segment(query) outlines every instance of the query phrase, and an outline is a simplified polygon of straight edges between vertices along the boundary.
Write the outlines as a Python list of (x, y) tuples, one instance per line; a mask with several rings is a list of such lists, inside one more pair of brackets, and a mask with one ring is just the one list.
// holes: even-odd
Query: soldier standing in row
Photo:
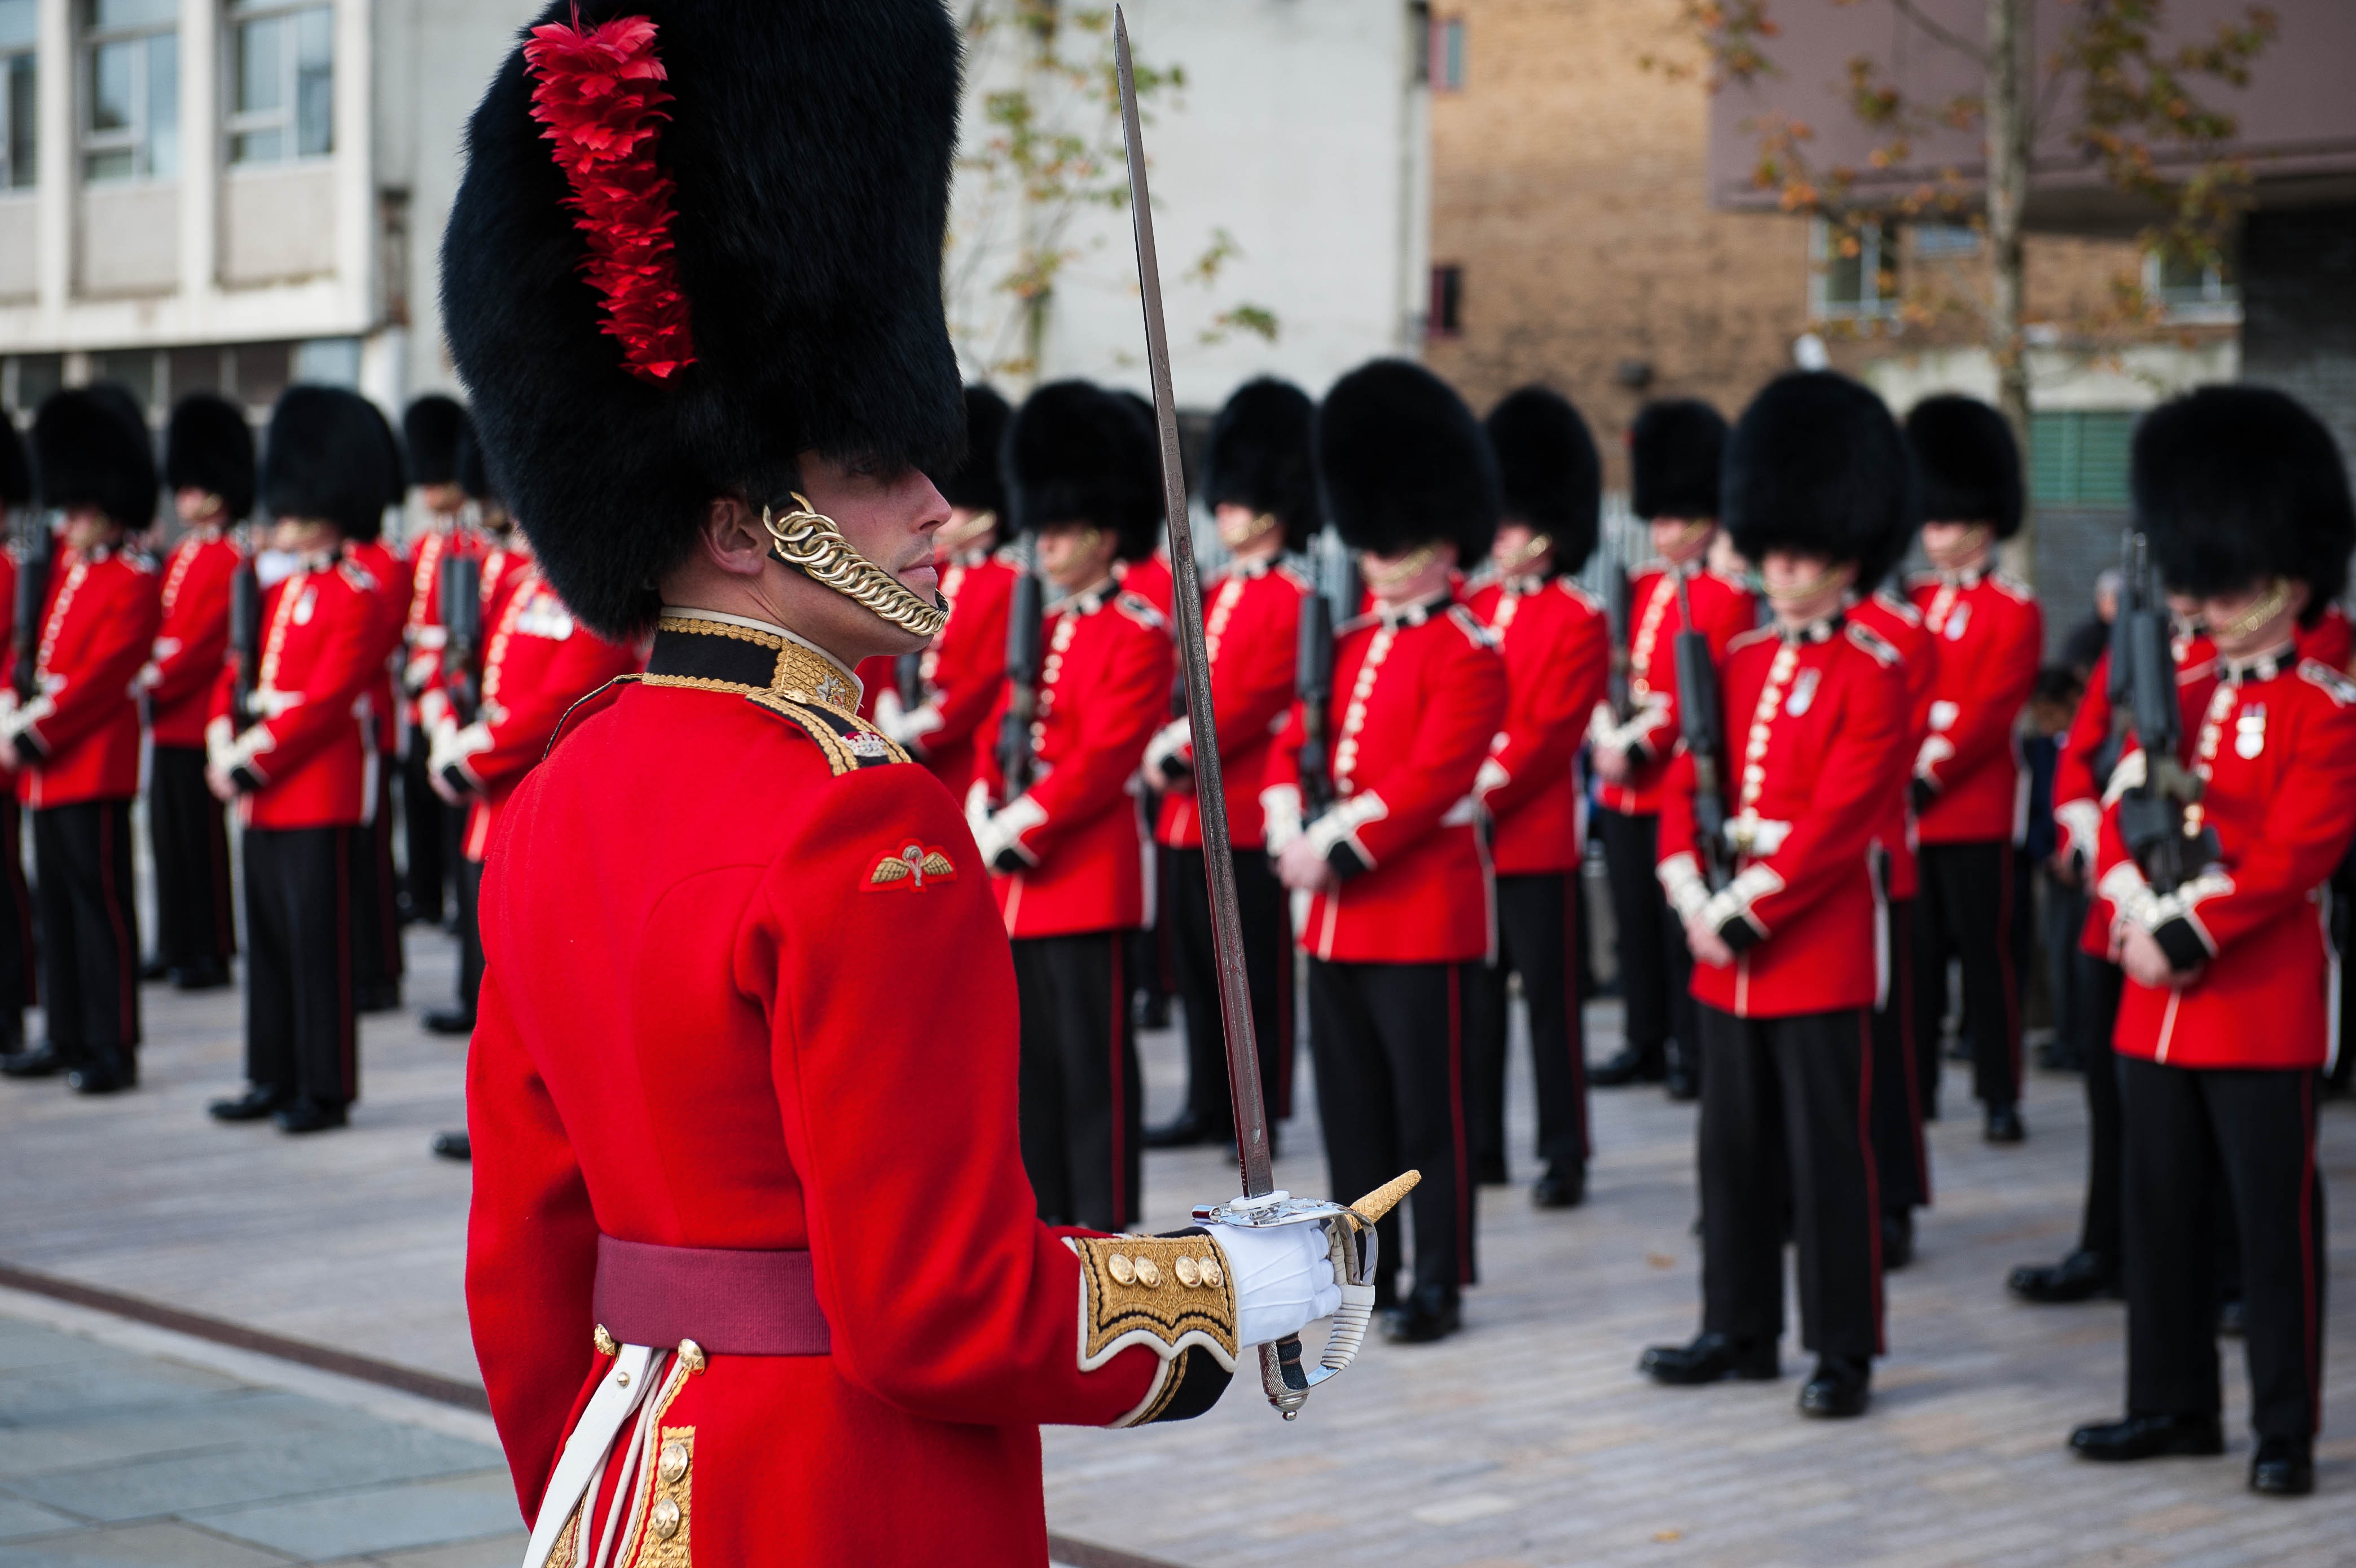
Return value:
[[(648, 672), (585, 704), (499, 813), (482, 895), (487, 968), (467, 1095), (477, 1161), (466, 1283), (477, 1352), (523, 1509), (539, 1522), (527, 1563), (605, 1561), (614, 1539), (738, 1568), (947, 1561), (1000, 1568), (1046, 1559), (1037, 1423), (1129, 1423), (1197, 1414), (1216, 1398), (1239, 1352), (1337, 1300), (1321, 1234), (1091, 1238), (1039, 1225), (1018, 1152), (1016, 977), (977, 850), (939, 781), (856, 716), (858, 662), (920, 651), (939, 626), (933, 536), (948, 514), (923, 471), (952, 466), (962, 420), (938, 278), (958, 102), (958, 32), (934, 0), (876, 0), (828, 9), (651, 3), (584, 38), (559, 3), (502, 70), (472, 124), (444, 282), (454, 351), (549, 580), (580, 619), (616, 642), (657, 627)], [(656, 230), (699, 264), (692, 294), (656, 280), (678, 314), (639, 311), (635, 266), (581, 287), (579, 264), (608, 238), (595, 203), (566, 204), (534, 101), (592, 193), (633, 190), (656, 164), (680, 180)], [(1167, 639), (1108, 597), (1072, 633)], [(669, 98), (657, 139), (601, 135), (604, 115), (636, 116), (651, 92)], [(1166, 650), (1141, 716), (1150, 726), (1168, 683)], [(776, 114), (766, 104), (825, 101), (826, 114)]]
[(248, 937), (245, 1092), (209, 1107), (215, 1119), (234, 1122), (273, 1118), (289, 1134), (343, 1127), (359, 1088), (351, 944), (351, 840), (365, 817), (369, 718), (366, 697), (384, 653), (379, 583), (348, 555), (347, 542), (379, 518), (395, 485), (381, 432), (366, 400), (340, 389), (298, 384), (280, 398), (268, 430), (263, 469), (264, 503), (273, 518), (269, 544), (295, 560), (293, 574), (267, 587), (261, 605), (262, 649), (257, 669), (227, 671), (217, 686), (208, 732), (208, 783), (219, 799), (236, 801), (241, 825)]
[[(1320, 525), (1312, 441), (1314, 404), (1297, 386), (1263, 378), (1238, 388), (1215, 420), (1205, 452), (1202, 490), (1232, 563), (1221, 578), (1205, 587), (1205, 633), (1262, 1090), (1272, 1122), (1290, 1117), (1293, 1050), (1293, 945), (1288, 901), (1265, 853), (1260, 796), (1276, 737), (1293, 704), (1302, 603), (1314, 586), (1281, 561), (1284, 553), (1304, 550)], [(1145, 754), (1146, 777), (1162, 790), (1155, 836), (1166, 853), (1173, 953), (1187, 1035), (1188, 1091), (1184, 1111), (1172, 1122), (1146, 1133), (1147, 1147), (1174, 1147), (1233, 1140), (1234, 1123), (1201, 825), (1202, 802), (1194, 789), (1190, 719), (1181, 716), (1160, 729)]]
[(1387, 1334), (1400, 1342), (1435, 1342), (1461, 1326), (1461, 1290), (1474, 1281), (1474, 1191), (1461, 1090), (1468, 1012), (1480, 965), (1495, 952), (1491, 877), (1480, 840), (1476, 779), (1508, 709), (1506, 669), (1479, 621), (1455, 599), (1453, 576), (1488, 554), (1498, 521), (1496, 464), (1477, 421), (1454, 391), (1418, 365), (1387, 359), (1349, 372), (1329, 392), (1317, 418), (1317, 462), (1333, 523), (1358, 560), (1376, 607), (1338, 632), (1329, 714), (1331, 810), (1304, 822), (1299, 760), (1305, 716), (1298, 710), (1272, 760), (1263, 795), (1267, 845), (1284, 886), (1310, 896), (1299, 941), (1309, 954), (1309, 1008), (1318, 1096), (1333, 1190), (1361, 1190), (1366, 1171), (1413, 1165), (1424, 1176), (1412, 1197), (1415, 1242), (1410, 1293), (1399, 1297), (1398, 1222), (1384, 1220), (1376, 1284)]
[(1655, 875), (1662, 784), (1679, 735), (1678, 695), (1671, 648), (1686, 623), (1681, 603), (1687, 602), (1715, 656), (1721, 656), (1730, 639), (1756, 626), (1756, 601), (1740, 579), (1706, 564), (1718, 529), (1719, 475), (1727, 425), (1714, 409), (1696, 400), (1654, 403), (1641, 412), (1631, 433), (1632, 504), (1635, 516), (1647, 521), (1655, 557), (1631, 584), (1626, 674), (1633, 714), (1619, 715), (1600, 705), (1590, 738), (1599, 785), (1595, 830), (1601, 840), (1612, 902), (1626, 1037), (1622, 1050), (1590, 1072), (1590, 1082), (1601, 1088), (1666, 1079), (1671, 1098), (1690, 1100), (1698, 1093), (1699, 1053), (1689, 984), (1691, 961), (1678, 919), (1664, 901)]
[[(21, 812), (13, 789), (0, 790), (0, 1073), (24, 1051), (24, 1013), (34, 998), (37, 962), (33, 938), (33, 910), (23, 867)], [(31, 467), (21, 438), (11, 421), (0, 418), (0, 519), (9, 526), (7, 547), (0, 550), (0, 648), (14, 650), (21, 514), (28, 510), (36, 494)], [(46, 527), (37, 516), (25, 516), (21, 524), (30, 528)]]
[[(1114, 564), (1148, 555), (1160, 514), (1153, 433), (1128, 399), (1080, 381), (1039, 388), (1012, 417), (1005, 465), (1017, 527), (1033, 536), (1037, 567), (1052, 597), (1040, 628), (1044, 657), (1029, 734), (1014, 743), (1022, 757), (986, 759), (969, 797), (969, 815), (1012, 941), (1022, 1010), (1022, 1145), (1043, 1219), (1118, 1230), (1139, 1218), (1142, 1091), (1126, 969), (1128, 934), (1145, 928), (1155, 898), (1134, 776), (1172, 685), (1173, 652), (1165, 621), (1151, 604), (1115, 583)], [(1006, 702), (987, 733), (1002, 733)]]
[(372, 402), (368, 403), (383, 444), (389, 487), (380, 508), (347, 539), (346, 554), (376, 584), (377, 644), (371, 661), (372, 675), (364, 693), (367, 749), (363, 821), (349, 840), (355, 1006), (362, 1015), (399, 1010), (406, 960), (401, 940), (400, 887), (394, 863), (391, 779), (399, 767), (398, 662), (405, 639), (407, 564), (382, 539), (385, 513), (400, 506), (407, 489), (402, 450), (389, 423)]
[(2216, 650), (2219, 680), (2192, 741), (2197, 798), (2140, 811), (2168, 798), (2158, 768), (2132, 752), (2103, 819), (2098, 885), (2126, 981), (2115, 1029), (2124, 1137), (2124, 1222), (2128, 1359), (2126, 1419), (2077, 1428), (2070, 1444), (2083, 1457), (2116, 1460), (2223, 1452), (2215, 1312), (2215, 1201), (2224, 1194), (2238, 1235), (2255, 1444), (2249, 1485), (2263, 1494), (2311, 1492), (2322, 1379), (2326, 1240), (2316, 1140), (2316, 1077), (2330, 1043), (2334, 961), (2319, 905), (2356, 829), (2356, 686), (2332, 667), (2297, 658), (2296, 637), (2344, 586), (2356, 526), (2343, 461), (2325, 427), (2284, 393), (2249, 387), (2207, 387), (2151, 412), (2136, 433), (2131, 476), (2136, 514), (2166, 585), (2196, 597)]
[(1538, 1155), (1545, 1164), (1531, 1197), (1542, 1208), (1573, 1207), (1583, 1200), (1590, 1148), (1584, 1042), (1577, 985), (1581, 816), (1574, 764), (1587, 725), (1604, 693), (1609, 656), (1607, 626), (1601, 607), (1572, 582), (1600, 537), (1601, 465), (1589, 428), (1569, 402), (1547, 389), (1529, 386), (1508, 396), (1489, 414), (1485, 427), (1501, 472), (1504, 515), (1492, 556), (1499, 576), (1469, 604), (1501, 650), (1509, 679), (1510, 706), (1480, 771), (1476, 789), (1490, 820), (1499, 942), (1496, 960), (1476, 976), (1465, 1088), (1474, 1168), (1483, 1180), (1505, 1180), (1504, 1108), (1508, 973), (1518, 973), (1528, 1015), (1538, 1112)]
[(0, 1064), (10, 1077), (36, 1077), (65, 1069), (76, 1091), (100, 1095), (135, 1086), (141, 1034), (131, 807), (139, 785), (141, 731), (135, 677), (150, 657), (161, 616), (159, 585), (153, 564), (127, 542), (153, 521), (158, 487), (149, 435), (136, 406), (117, 388), (103, 386), (52, 393), (35, 417), (34, 449), (44, 506), (66, 512), (63, 549), (55, 555), (37, 650), (32, 698), (20, 702), (13, 686), (0, 699), (0, 736), (16, 772), (17, 798), (31, 811), (42, 991), (49, 1041)]
[(169, 978), (181, 990), (204, 990), (230, 984), (230, 960), (236, 950), (233, 889), (224, 808), (204, 785), (204, 731), (213, 692), (228, 654), (230, 585), (243, 553), (231, 532), (252, 510), (256, 486), (253, 434), (243, 412), (217, 394), (198, 392), (182, 399), (174, 409), (167, 435), (165, 478), (186, 532), (166, 558), (162, 571), (161, 619), (151, 660), (139, 676), (147, 699), (151, 745), (148, 799), (157, 918), (156, 953), (144, 978)]
[(1019, 567), (1000, 552), (1009, 511), (1000, 460), (1010, 408), (987, 384), (965, 387), (968, 448), (957, 470), (939, 484), (952, 515), (938, 535), (940, 597), (948, 604), (948, 623), (920, 655), (915, 655), (917, 703), (911, 708), (891, 686), (872, 693), (879, 727), (924, 763), (957, 799), (963, 800), (986, 753), (998, 740), (985, 724), (998, 705), (1005, 683), (1008, 614)]
[(1857, 1417), (1868, 1408), (1872, 1359), (1882, 1350), (1879, 1226), (1869, 1122), (1870, 1011), (1888, 983), (1878, 956), (1878, 835), (1888, 828), (1887, 795), (1905, 767), (1907, 687), (1896, 650), (1843, 613), (1861, 567), (1887, 562), (1887, 539), (1906, 521), (1905, 443), (1878, 395), (1832, 372), (1791, 372), (1770, 384), (1744, 413), (1727, 450), (1726, 519), (1735, 547), (1759, 566), (1774, 622), (1732, 640), (1721, 663), (1725, 724), (1714, 758), (1681, 750), (1666, 782), (1659, 877), (1692, 945), (1704, 1058), (1698, 1140), (1703, 1237), (1703, 1333), (1688, 1344), (1648, 1348), (1641, 1369), (1664, 1384), (1779, 1376), (1785, 1236), (1797, 1243), (1803, 1346), (1819, 1358), (1798, 1404), (1810, 1417)]
[(407, 918), (433, 925), (442, 924), (455, 835), (451, 812), (431, 786), (430, 739), (418, 712), (417, 702), (438, 668), (445, 638), (437, 603), (442, 562), (453, 553), (479, 556), (480, 542), (464, 518), (467, 501), (459, 476), (459, 450), (472, 422), (464, 408), (450, 397), (432, 393), (413, 401), (402, 417), (407, 474), (427, 518), (426, 529), (409, 546), (406, 575), (399, 585), (407, 593), (402, 676), (406, 743), (403, 756), (402, 804), (406, 862), (404, 886)]
[(1994, 567), (1994, 547), (2019, 531), (2024, 507), (2019, 450), (2002, 416), (1983, 403), (1953, 394), (1926, 399), (1909, 414), (1906, 428), (1919, 478), (1923, 548), (1933, 568), (1912, 578), (1909, 596), (1940, 650), (1928, 726), (1913, 766), (1921, 891), (1912, 915), (1914, 1032), (1926, 1119), (1937, 1116), (1949, 958), (1961, 961), (1963, 1025), (1973, 1052), (1975, 1094), (1985, 1109), (1985, 1137), (1992, 1144), (2018, 1144), (2026, 1134), (2020, 1117), (2021, 1033), (2019, 979), (2012, 961), (2015, 900), (2028, 894), (2015, 886), (2015, 850), (2026, 828), (2016, 725), (2035, 680), (2041, 651), (2041, 616), (2029, 589)]

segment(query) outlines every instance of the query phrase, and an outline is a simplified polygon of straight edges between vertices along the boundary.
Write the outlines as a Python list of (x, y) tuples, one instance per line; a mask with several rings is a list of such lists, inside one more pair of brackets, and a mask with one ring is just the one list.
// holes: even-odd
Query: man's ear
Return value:
[(736, 576), (757, 577), (762, 573), (772, 542), (760, 519), (742, 496), (731, 494), (712, 499), (700, 534), (700, 542), (706, 558), (726, 574)]

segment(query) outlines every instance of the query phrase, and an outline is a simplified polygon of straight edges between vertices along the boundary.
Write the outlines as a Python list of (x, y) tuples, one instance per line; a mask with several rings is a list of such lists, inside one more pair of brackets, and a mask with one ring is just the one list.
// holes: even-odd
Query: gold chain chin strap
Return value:
[(1368, 585), (1379, 590), (1405, 582), (1420, 574), (1439, 554), (1441, 547), (1436, 543), (1421, 545), (1388, 566), (1376, 566), (1362, 559), (1362, 572)]
[(1840, 563), (1802, 584), (1780, 589), (1762, 582), (1765, 592), (1771, 600), (1781, 603), (1801, 601), (1815, 596), (1839, 580), (1844, 589), (1853, 585), (1856, 574), (1853, 564)]
[(2249, 609), (2213, 635), (2231, 640), (2245, 638), (2265, 626), (2281, 612), (2287, 601), (2290, 590), (2289, 580), (2276, 577), (2264, 596)]
[(833, 520), (816, 512), (803, 494), (789, 492), (799, 509), (776, 517), (765, 506), (761, 520), (775, 542), (775, 553), (782, 562), (848, 598), (894, 627), (926, 639), (936, 636), (947, 622), (947, 608), (926, 600), (849, 545)]
[(1222, 523), (1218, 529), (1222, 543), (1232, 552), (1263, 536), (1278, 526), (1278, 520), (1272, 513), (1262, 511), (1254, 514), (1248, 521), (1231, 527)]
[(1553, 549), (1554, 542), (1549, 533), (1535, 532), (1515, 556), (1503, 567), (1503, 575), (1508, 576), (1517, 575)]

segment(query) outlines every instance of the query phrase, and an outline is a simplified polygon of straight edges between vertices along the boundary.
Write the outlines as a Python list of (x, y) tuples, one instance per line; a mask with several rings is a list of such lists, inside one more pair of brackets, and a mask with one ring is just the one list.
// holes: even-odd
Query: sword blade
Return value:
[(1260, 1081), (1212, 695), (1199, 579), (1192, 545), (1167, 338), (1126, 18), (1116, 6), (1115, 37), (1119, 87), (1153, 404), (1157, 420), (1179, 647), (1188, 695), (1195, 785), (1204, 843), (1219, 994), (1244, 1197), (1256, 1197), (1273, 1190), (1269, 1128)]

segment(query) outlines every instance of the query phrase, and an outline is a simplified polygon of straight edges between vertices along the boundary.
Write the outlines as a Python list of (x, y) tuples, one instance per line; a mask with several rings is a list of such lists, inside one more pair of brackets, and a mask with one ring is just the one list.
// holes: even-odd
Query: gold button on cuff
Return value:
[(1125, 1254), (1114, 1253), (1107, 1259), (1106, 1267), (1116, 1282), (1125, 1286), (1137, 1283), (1139, 1272), (1135, 1263)]
[(1141, 1257), (1134, 1261), (1134, 1271), (1136, 1281), (1141, 1286), (1150, 1289), (1158, 1287), (1162, 1278), (1159, 1267), (1151, 1257)]
[(1201, 1279), (1199, 1265), (1194, 1258), (1181, 1256), (1173, 1265), (1173, 1271), (1181, 1284), (1188, 1288), (1195, 1288), (1199, 1286)]
[(665, 1498), (656, 1501), (649, 1512), (648, 1520), (650, 1530), (658, 1539), (668, 1541), (676, 1535), (682, 1524), (682, 1512), (678, 1503), (670, 1498)]
[(1199, 1276), (1204, 1286), (1211, 1288), (1219, 1288), (1224, 1283), (1223, 1272), (1216, 1259), (1205, 1258), (1199, 1266)]
[(668, 1485), (677, 1485), (686, 1475), (690, 1466), (690, 1454), (685, 1444), (676, 1442), (664, 1444), (659, 1458), (658, 1472), (660, 1480)]
[(618, 1353), (619, 1346), (605, 1327), (601, 1324), (594, 1326), (593, 1334), (593, 1343), (599, 1355), (612, 1357)]

